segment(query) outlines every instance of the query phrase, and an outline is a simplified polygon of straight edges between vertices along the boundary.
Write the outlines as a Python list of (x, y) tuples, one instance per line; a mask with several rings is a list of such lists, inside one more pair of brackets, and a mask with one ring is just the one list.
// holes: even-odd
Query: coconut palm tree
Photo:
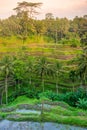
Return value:
[(76, 71), (75, 70), (71, 70), (69, 73), (69, 77), (73, 84), (73, 93), (75, 89), (74, 84), (77, 78)]
[(46, 76), (50, 75), (50, 65), (46, 57), (42, 56), (43, 57), (40, 57), (39, 61), (38, 59), (35, 69), (36, 67), (36, 73), (39, 77), (40, 76), (42, 83), (42, 88), (44, 93), (44, 80)]
[(56, 80), (56, 91), (58, 95), (59, 89), (58, 83), (59, 79), (60, 71), (62, 67), (61, 63), (58, 62), (60, 61), (56, 61), (54, 64), (53, 69), (54, 67), (53, 71), (54, 69), (54, 76)]
[(34, 72), (35, 68), (34, 70), (35, 63), (35, 59), (33, 57), (29, 57), (26, 62), (26, 73), (28, 77), (29, 80), (29, 84), (31, 84), (31, 81), (34, 74)]
[(83, 55), (82, 53), (78, 59), (78, 72), (80, 76), (81, 80), (82, 82), (83, 80), (85, 85), (86, 85), (87, 73), (87, 53), (83, 53)]
[(13, 76), (16, 81), (17, 86), (18, 88), (16, 89), (20, 89), (20, 87), (24, 78), (26, 67), (25, 68), (25, 63), (22, 59), (16, 58), (13, 62)]
[(5, 86), (6, 100), (6, 105), (8, 102), (8, 78), (10, 75), (12, 71), (12, 61), (10, 56), (5, 56), (1, 59), (0, 64), (0, 70), (2, 73), (3, 78), (4, 76), (5, 82)]

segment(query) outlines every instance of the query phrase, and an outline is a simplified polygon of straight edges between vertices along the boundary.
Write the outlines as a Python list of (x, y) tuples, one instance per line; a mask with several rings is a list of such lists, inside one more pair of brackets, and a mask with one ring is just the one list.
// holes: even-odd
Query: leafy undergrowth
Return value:
[[(48, 110), (47, 112), (44, 108), (43, 110), (43, 114), (39, 114), (25, 113), (27, 114), (23, 113), (18, 113), (14, 111), (10, 112), (2, 112), (0, 109), (1, 113), (0, 111), (0, 117), (4, 118), (5, 120), (5, 118), (10, 120), (21, 121), (35, 121), (54, 122), (68, 124), (72, 125), (81, 126), (87, 127), (87, 110), (84, 110), (76, 108), (71, 107), (65, 103), (63, 102), (53, 102), (48, 100), (47, 102), (48, 104), (53, 105), (54, 103), (54, 107), (50, 108), (49, 112)], [(39, 104), (43, 101), (35, 99), (30, 99), (25, 96), (21, 96), (19, 97), (18, 97), (15, 101), (11, 103), (6, 106), (5, 107), (5, 108), (9, 108), (17, 106), (16, 107), (17, 109), (18, 105), (23, 104), (28, 104), (32, 105)], [(3, 109), (2, 107), (1, 109)]]
[(24, 96), (19, 96), (19, 97), (15, 99), (12, 103), (8, 104), (7, 107), (18, 106), (16, 105), (25, 104), (33, 104), (38, 103), (38, 100), (36, 99), (29, 99), (28, 97)]

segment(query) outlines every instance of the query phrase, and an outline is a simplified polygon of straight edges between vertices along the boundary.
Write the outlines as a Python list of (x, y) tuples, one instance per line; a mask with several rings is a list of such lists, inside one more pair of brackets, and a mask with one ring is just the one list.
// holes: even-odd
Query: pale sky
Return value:
[(0, 18), (6, 18), (13, 14), (14, 14), (13, 7), (14, 9), (17, 5), (17, 2), (27, 1), (28, 2), (41, 2), (44, 4), (41, 7), (41, 9), (39, 9), (40, 14), (36, 17), (39, 18), (45, 18), (45, 14), (47, 13), (51, 13), (55, 16), (53, 17), (60, 17), (58, 18), (62, 17), (73, 18), (76, 16), (82, 16), (86, 14), (87, 16), (87, 0), (0, 0)]

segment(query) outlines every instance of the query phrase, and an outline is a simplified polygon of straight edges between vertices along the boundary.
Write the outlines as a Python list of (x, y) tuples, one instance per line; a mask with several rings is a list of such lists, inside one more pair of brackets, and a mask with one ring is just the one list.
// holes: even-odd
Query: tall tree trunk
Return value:
[(63, 36), (62, 31), (61, 29), (61, 40)]
[(56, 44), (57, 42), (57, 30), (56, 28), (55, 38)]
[(2, 105), (2, 94), (0, 94), (0, 105)]
[(86, 82), (86, 78), (84, 76), (84, 80), (85, 84), (84, 82), (85, 86), (85, 90), (87, 94), (87, 89)]
[(42, 87), (44, 93), (44, 79), (42, 79)]
[(3, 102), (3, 97), (4, 89), (1, 94), (1, 106)]
[(58, 75), (56, 78), (56, 91), (58, 95), (59, 90), (57, 89), (59, 89), (58, 82)]
[(73, 93), (74, 91), (74, 82), (73, 84)]
[(8, 104), (8, 84), (7, 80), (7, 76), (6, 74), (5, 81), (5, 87), (6, 99), (6, 104)]
[(44, 99), (42, 102), (41, 114), (43, 114), (44, 110)]
[(30, 79), (29, 83), (31, 86), (31, 76)]
[(56, 89), (57, 95), (59, 91), (58, 90), (58, 83), (56, 81)]
[(17, 80), (18, 90), (20, 90), (20, 83), (19, 79)]
[(16, 85), (17, 85), (16, 81), (14, 81), (15, 83), (15, 93), (17, 89), (16, 90)]
[[(43, 122), (43, 118), (44, 110), (44, 98), (42, 101), (41, 112), (41, 119)], [(42, 130), (43, 130), (43, 129), (42, 128)]]
[(80, 87), (82, 88), (83, 83), (81, 78)]

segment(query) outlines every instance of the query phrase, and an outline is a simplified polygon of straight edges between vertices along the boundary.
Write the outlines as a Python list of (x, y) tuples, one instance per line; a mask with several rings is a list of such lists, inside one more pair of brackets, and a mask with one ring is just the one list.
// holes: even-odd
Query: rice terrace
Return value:
[[(35, 0), (32, 2), (28, 0), (26, 1), (21, 1), (15, 0), (12, 4), (11, 0), (6, 1), (4, 0), (0, 3), (1, 6), (0, 11), (0, 60), (0, 130), (63, 130), (87, 130), (87, 8), (87, 2), (84, 0), (71, 1), (65, 0), (66, 2), (63, 6), (64, 0), (54, 0), (55, 2), (43, 0), (36, 2)], [(73, 9), (73, 15), (72, 12), (72, 7)]]

